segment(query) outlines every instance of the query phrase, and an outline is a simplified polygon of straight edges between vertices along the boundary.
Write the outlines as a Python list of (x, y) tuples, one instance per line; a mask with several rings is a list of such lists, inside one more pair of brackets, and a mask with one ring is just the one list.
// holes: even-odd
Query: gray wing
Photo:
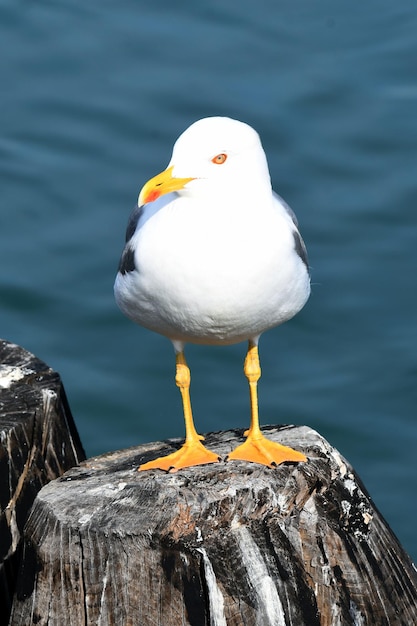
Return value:
[(126, 230), (126, 243), (119, 264), (119, 271), (122, 275), (136, 270), (135, 263), (134, 247), (132, 244), (131, 240), (139, 228), (169, 201), (172, 200), (173, 194), (168, 194), (162, 198), (157, 200), (150, 204), (146, 204), (141, 206), (135, 206), (129, 217)]
[(126, 243), (133, 237), (139, 226), (141, 228), (145, 223), (149, 219), (178, 196), (174, 191), (165, 195), (149, 204), (145, 204), (140, 206), (135, 206), (130, 215), (127, 226), (126, 233)]
[(301, 259), (305, 265), (309, 272), (309, 268), (307, 250), (303, 240), (297, 228), (293, 232), (294, 243), (294, 247), (296, 252)]
[(298, 227), (298, 221), (296, 216), (294, 212), (285, 201), (285, 200), (274, 191), (272, 191), (274, 197), (284, 209), (292, 220), (294, 226), (292, 231), (294, 242), (294, 248), (297, 254), (305, 265), (308, 271), (309, 271), (308, 259), (307, 250), (303, 240), (299, 232)]
[(272, 189), (272, 193), (275, 198), (282, 206), (286, 211), (290, 217), (297, 228), (298, 228), (298, 221), (296, 216), (294, 212), (291, 208), (282, 197), (273, 190)]

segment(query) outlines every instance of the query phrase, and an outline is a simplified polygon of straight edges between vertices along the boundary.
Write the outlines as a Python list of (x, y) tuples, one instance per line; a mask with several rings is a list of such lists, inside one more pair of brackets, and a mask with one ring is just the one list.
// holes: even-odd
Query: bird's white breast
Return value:
[(259, 216), (259, 207), (254, 206), (228, 211), (220, 206), (196, 206), (192, 200), (178, 198), (157, 212), (138, 229), (131, 242), (135, 247), (135, 262), (136, 270), (117, 277), (115, 289), (117, 301), (124, 313), (138, 323), (175, 340), (198, 343), (233, 343), (257, 336), (265, 330), (288, 320), (302, 308), (309, 295), (309, 278), (305, 266), (295, 251), (291, 221), (285, 212), (268, 207)]

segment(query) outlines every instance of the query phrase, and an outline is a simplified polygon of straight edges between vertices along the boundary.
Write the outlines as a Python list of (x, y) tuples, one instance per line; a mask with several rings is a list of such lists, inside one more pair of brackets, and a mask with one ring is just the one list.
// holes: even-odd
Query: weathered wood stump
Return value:
[(59, 375), (32, 354), (13, 344), (0, 339), (0, 624), (7, 624), (21, 549), (21, 537), (24, 525), (36, 495), (47, 482), (56, 478), (85, 458), (84, 452), (78, 436)]
[[(24, 557), (11, 617), (11, 626), (55, 625), (222, 626), (260, 625), (265, 626), (410, 626), (417, 621), (417, 574), (412, 564), (372, 502), (350, 464), (317, 433), (306, 427), (265, 428), (271, 438), (305, 451), (310, 461), (297, 465), (282, 465), (273, 470), (243, 461), (200, 466), (169, 474), (157, 470), (137, 473), (138, 464), (179, 447), (179, 440), (147, 445), (91, 459), (44, 487), (37, 497), (25, 530)], [(242, 440), (242, 432), (224, 432), (207, 435), (206, 444), (224, 456)]]

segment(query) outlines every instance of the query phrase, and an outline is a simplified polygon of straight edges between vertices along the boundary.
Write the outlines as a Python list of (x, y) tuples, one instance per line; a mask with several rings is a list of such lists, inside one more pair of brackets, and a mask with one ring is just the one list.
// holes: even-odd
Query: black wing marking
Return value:
[(119, 265), (118, 271), (123, 275), (129, 272), (132, 272), (136, 270), (135, 260), (134, 253), (134, 248), (129, 242), (125, 247), (122, 254)]
[(133, 236), (137, 228), (138, 223), (144, 211), (144, 205), (140, 206), (136, 206), (131, 213), (129, 217), (126, 232), (126, 242), (128, 242)]
[(308, 261), (308, 257), (306, 247), (302, 238), (297, 229), (293, 229), (294, 246), (295, 250), (298, 255), (306, 266), (307, 270), (309, 270)]
[(134, 251), (134, 247), (131, 245), (130, 241), (135, 233), (140, 219), (144, 211), (144, 206), (136, 206), (132, 211), (129, 217), (126, 232), (126, 244), (120, 259), (118, 270), (122, 275), (136, 270)]

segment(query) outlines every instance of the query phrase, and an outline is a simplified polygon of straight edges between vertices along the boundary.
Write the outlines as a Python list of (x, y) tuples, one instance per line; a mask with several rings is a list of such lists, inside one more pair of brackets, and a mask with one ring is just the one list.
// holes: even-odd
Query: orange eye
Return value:
[(227, 156), (225, 153), (221, 153), (217, 155), (212, 159), (212, 163), (221, 165), (222, 164), (226, 161), (227, 157)]

